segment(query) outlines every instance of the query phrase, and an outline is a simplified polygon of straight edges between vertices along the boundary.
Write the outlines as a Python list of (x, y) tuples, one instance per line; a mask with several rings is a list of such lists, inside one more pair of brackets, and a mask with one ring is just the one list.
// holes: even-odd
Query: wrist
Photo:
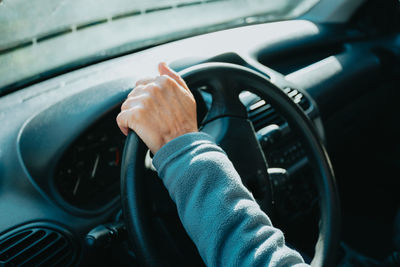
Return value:
[(164, 146), (175, 139), (182, 136), (186, 134), (193, 133), (197, 133), (198, 131), (197, 127), (196, 129), (182, 131), (178, 133), (166, 135), (164, 135), (160, 137), (160, 141), (158, 142), (157, 146), (154, 147), (154, 149), (150, 149), (153, 154), (155, 154)]

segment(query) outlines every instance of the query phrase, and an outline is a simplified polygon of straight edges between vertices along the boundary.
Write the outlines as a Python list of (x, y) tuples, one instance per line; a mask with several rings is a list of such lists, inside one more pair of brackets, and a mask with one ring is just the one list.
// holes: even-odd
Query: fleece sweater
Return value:
[(202, 258), (207, 266), (307, 266), (299, 253), (286, 246), (283, 233), (272, 225), (267, 215), (262, 211), (252, 195), (242, 183), (239, 175), (223, 150), (216, 145), (212, 137), (204, 133), (190, 133), (181, 136), (164, 145), (154, 156), (153, 163), (159, 175), (176, 205), (181, 220), (188, 234), (197, 247)]

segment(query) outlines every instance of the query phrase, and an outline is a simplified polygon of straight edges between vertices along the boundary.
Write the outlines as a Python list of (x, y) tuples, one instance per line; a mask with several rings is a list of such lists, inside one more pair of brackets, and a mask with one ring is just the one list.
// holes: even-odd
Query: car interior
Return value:
[[(125, 44), (107, 36), (117, 28), (101, 31), (102, 39), (114, 49), (92, 54), (90, 59), (76, 60), (82, 51), (89, 51), (84, 42), (109, 24), (118, 23), (147, 16), (171, 17), (192, 10), (200, 13), (218, 6), (239, 2), (250, 5), (256, 11), (263, 1), (215, 0), (207, 1), (157, 1), (142, 11), (127, 10), (108, 19), (100, 19), (19, 42), (0, 41), (0, 266), (205, 266), (195, 246), (184, 230), (174, 204), (152, 164), (152, 154), (133, 133), (127, 137), (121, 133), (115, 120), (122, 103), (140, 78), (157, 75), (157, 63), (164, 61), (184, 78), (196, 99), (199, 130), (210, 134), (227, 153), (245, 184), (276, 227), (283, 231), (287, 244), (296, 250), (313, 266), (400, 266), (400, 104), (400, 2), (396, 0), (335, 1), (331, 0), (309, 1), (303, 12), (275, 17), (271, 15), (241, 17), (228, 25), (220, 23), (203, 29), (185, 17), (192, 30), (169, 35), (168, 39), (156, 38)], [(10, 19), (8, 8), (12, 1), (2, 0), (0, 4), (0, 23)], [(258, 172), (258, 158), (264, 163), (262, 176)], [(4, 30), (12, 24), (1, 23), (0, 36)], [(62, 46), (69, 38), (74, 41), (70, 46)], [(207, 13), (202, 13), (201, 18), (207, 21)], [(243, 125), (234, 120), (243, 117)], [(148, 32), (153, 29), (149, 21)]]

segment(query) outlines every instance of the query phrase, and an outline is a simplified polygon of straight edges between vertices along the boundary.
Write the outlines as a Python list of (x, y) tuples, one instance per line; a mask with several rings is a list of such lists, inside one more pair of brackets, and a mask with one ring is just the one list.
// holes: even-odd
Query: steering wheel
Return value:
[[(218, 144), (225, 150), (241, 177), (244, 184), (250, 188), (264, 211), (269, 215), (272, 205), (272, 196), (268, 173), (268, 166), (252, 125), (248, 119), (246, 110), (239, 98), (239, 94), (244, 90), (251, 92), (266, 100), (285, 118), (292, 130), (296, 131), (307, 153), (310, 165), (313, 170), (320, 203), (319, 235), (315, 250), (312, 266), (330, 266), (334, 264), (339, 241), (340, 210), (333, 171), (327, 154), (309, 118), (282, 90), (270, 82), (267, 78), (252, 70), (238, 65), (223, 63), (205, 63), (184, 70), (180, 73), (190, 88), (197, 88), (202, 85), (206, 85), (212, 96), (212, 102), (211, 107), (202, 122), (200, 130), (213, 136)], [(173, 223), (165, 223), (160, 225), (168, 231), (158, 231), (156, 225), (153, 211), (158, 202), (153, 201), (154, 195), (146, 190), (147, 183), (146, 170), (144, 163), (147, 148), (134, 132), (130, 132), (126, 140), (121, 169), (121, 189), (122, 207), (130, 241), (140, 264), (146, 266), (152, 266), (201, 265), (202, 262), (187, 236), (180, 239), (174, 236), (168, 229), (176, 227)], [(193, 257), (199, 261), (188, 263)], [(179, 224), (180, 234), (184, 231)], [(173, 242), (163, 242), (165, 239)]]

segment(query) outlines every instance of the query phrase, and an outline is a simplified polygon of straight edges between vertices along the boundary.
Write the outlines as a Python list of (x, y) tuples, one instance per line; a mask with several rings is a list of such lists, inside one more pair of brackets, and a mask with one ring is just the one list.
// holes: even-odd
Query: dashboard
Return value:
[[(203, 62), (222, 62), (238, 64), (255, 70), (266, 77), (283, 90), (303, 109), (313, 122), (321, 139), (325, 142), (327, 138), (323, 122), (363, 92), (363, 87), (354, 86), (350, 91), (345, 85), (350, 79), (353, 85), (360, 81), (356, 77), (366, 77), (367, 81), (374, 82), (376, 78), (370, 75), (379, 69), (381, 62), (378, 56), (369, 52), (372, 45), (358, 42), (359, 35), (331, 25), (319, 25), (306, 21), (299, 20), (244, 27), (190, 38), (158, 46), (70, 72), (28, 87), (0, 98), (0, 118), (2, 125), (0, 136), (0, 214), (7, 214), (0, 221), (0, 246), (16, 236), (23, 238), (44, 229), (44, 236), (54, 233), (64, 238), (69, 245), (72, 264), (79, 262), (86, 256), (83, 248), (85, 235), (98, 225), (113, 221), (120, 210), (119, 193), (119, 173), (125, 138), (114, 121), (120, 105), (138, 78), (156, 75), (155, 67), (159, 60), (167, 61), (177, 71)], [(241, 99), (247, 110), (260, 142), (264, 147), (270, 168), (284, 168), (289, 173), (287, 181), (278, 175), (272, 177), (274, 196), (278, 212), (277, 216), (288, 224), (311, 215), (317, 204), (312, 181), (312, 171), (307, 163), (307, 155), (302, 146), (283, 118), (264, 100), (252, 94), (242, 94)], [(206, 95), (199, 95), (201, 103), (199, 115), (205, 113), (210, 100)], [(275, 57), (281, 54), (290, 70), (278, 65), (274, 71)], [(298, 52), (305, 53), (291, 62), (292, 54)], [(352, 65), (354, 61), (360, 62), (356, 67)], [(321, 52), (313, 54), (311, 48)], [(0, 248), (0, 261), (4, 250)], [(334, 35), (336, 39), (326, 39)]]

